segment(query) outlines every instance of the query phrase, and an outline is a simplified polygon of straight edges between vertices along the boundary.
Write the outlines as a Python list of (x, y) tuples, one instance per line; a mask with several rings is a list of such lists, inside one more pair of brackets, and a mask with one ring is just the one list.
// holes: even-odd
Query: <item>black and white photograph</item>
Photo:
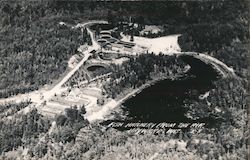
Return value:
[(0, 0), (0, 160), (250, 160), (250, 109), (249, 105), (250, 28), (250, 1), (246, 0), (167, 0), (163, 1), (83, 0)]

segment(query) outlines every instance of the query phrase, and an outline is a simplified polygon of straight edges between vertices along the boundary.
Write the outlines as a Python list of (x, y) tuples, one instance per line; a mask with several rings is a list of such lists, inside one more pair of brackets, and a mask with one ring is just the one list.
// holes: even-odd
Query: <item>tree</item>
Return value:
[(59, 115), (56, 119), (56, 124), (60, 126), (63, 126), (64, 125), (66, 120), (67, 120), (67, 117), (64, 115)]
[(73, 106), (75, 107), (67, 108), (65, 110), (66, 116), (69, 120), (74, 121), (77, 119), (78, 113), (76, 106)]
[(104, 99), (102, 99), (98, 98), (97, 101), (98, 106), (99, 105), (103, 105), (104, 103)]
[(108, 10), (107, 18), (108, 22), (112, 25), (114, 25), (115, 18), (111, 11), (112, 10)]
[(82, 114), (86, 114), (86, 109), (84, 103), (80, 108), (79, 113)]
[(62, 132), (60, 134), (61, 136), (60, 141), (64, 143), (69, 142), (75, 139), (73, 132), (73, 128), (67, 127), (69, 126), (64, 126), (60, 132)]
[(130, 41), (133, 42), (134, 40), (134, 29), (131, 30), (131, 34)]

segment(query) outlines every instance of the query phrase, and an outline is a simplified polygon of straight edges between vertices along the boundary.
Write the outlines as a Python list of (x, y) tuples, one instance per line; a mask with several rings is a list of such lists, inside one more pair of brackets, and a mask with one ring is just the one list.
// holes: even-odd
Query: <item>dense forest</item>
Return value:
[(7, 97), (19, 93), (24, 93), (29, 91), (38, 89), (42, 85), (53, 83), (53, 80), (58, 79), (61, 74), (65, 72), (67, 66), (67, 62), (70, 57), (71, 56), (76, 53), (76, 49), (84, 42), (80, 29), (72, 29), (68, 27), (59, 25), (59, 23), (62, 18), (57, 18), (55, 12), (53, 13), (51, 9), (40, 3), (29, 4), (23, 5), (25, 4), (1, 2), (2, 3), (0, 12), (1, 12), (0, 46), (0, 57), (1, 55), (0, 64), (0, 97)]
[(19, 103), (13, 102), (9, 102), (4, 104), (0, 104), (0, 119), (6, 117), (13, 115), (17, 112), (31, 104), (31, 102), (29, 101), (24, 101)]
[(186, 63), (176, 57), (176, 55), (168, 56), (161, 54), (157, 56), (153, 54), (142, 54), (137, 57), (132, 58), (128, 61), (123, 63), (123, 65), (112, 65), (111, 68), (112, 74), (109, 79), (104, 85), (103, 87), (105, 91), (109, 97), (115, 98), (126, 89), (131, 88), (136, 88), (141, 86), (150, 80), (158, 79), (159, 77), (172, 78), (178, 75), (184, 74), (185, 70)]
[[(33, 157), (37, 157), (42, 158), (47, 152), (46, 148), (47, 144), (43, 142), (48, 138), (48, 131), (51, 126), (52, 119), (45, 117), (38, 113), (37, 109), (32, 109), (26, 114), (15, 114), (12, 118), (5, 121), (1, 120), (0, 123), (0, 141), (1, 139), (0, 148), (0, 155), (4, 155), (3, 152), (11, 151), (20, 147), (26, 147), (30, 148), (29, 155)], [(78, 111), (75, 107), (67, 108), (65, 111), (65, 115), (59, 115), (54, 119), (57, 125), (55, 130), (50, 136), (57, 142), (67, 143), (68, 142), (74, 141), (77, 135), (79, 130), (89, 124), (84, 118), (83, 115), (86, 113), (84, 105)], [(12, 107), (17, 107), (17, 106), (21, 107), (30, 102), (21, 102), (20, 104), (16, 104)]]
[[(202, 100), (186, 102), (189, 109), (188, 116), (195, 118), (204, 118), (210, 116), (218, 120), (217, 127), (206, 129), (197, 134), (186, 132), (175, 136), (146, 134), (142, 135), (136, 135), (101, 126), (97, 123), (91, 124), (84, 117), (86, 111), (83, 105), (80, 109), (73, 107), (66, 109), (64, 115), (58, 115), (54, 120), (40, 115), (36, 109), (32, 109), (25, 114), (21, 114), (17, 112), (28, 106), (30, 102), (0, 104), (0, 159), (54, 159), (92, 159), (101, 159), (105, 160), (116, 159), (148, 159), (152, 157), (159, 160), (172, 159), (246, 159), (246, 138), (249, 134), (246, 127), (247, 91), (247, 59), (249, 39), (249, 2), (237, 0), (220, 1), (164, 2), (118, 2), (64, 1), (55, 0), (45, 1), (0, 1), (0, 98), (34, 90), (59, 78), (61, 74), (65, 72), (68, 60), (76, 51), (79, 46), (86, 42), (86, 38), (81, 36), (80, 30), (58, 25), (62, 20), (73, 26), (79, 22), (94, 19), (105, 19), (114, 24), (122, 20), (128, 21), (131, 16), (133, 22), (141, 24), (148, 24), (163, 25), (164, 32), (160, 36), (179, 33), (183, 35), (178, 40), (183, 51), (192, 51), (205, 52), (233, 67), (239, 77), (222, 78), (215, 83), (215, 89), (211, 90), (208, 98)], [(132, 58), (122, 66), (111, 65), (112, 74), (110, 80), (103, 88), (110, 97), (115, 98), (119, 92), (128, 87), (134, 88), (138, 87), (155, 76), (155, 73), (161, 73), (167, 76), (183, 71), (185, 64), (180, 61), (175, 61), (176, 57), (148, 54)], [(77, 73), (73, 78), (77, 80), (84, 79), (83, 73)], [(150, 35), (155, 38), (160, 35)], [(10, 115), (10, 118), (2, 118)]]
[[(198, 134), (197, 138), (210, 140), (212, 139), (216, 142), (213, 144), (205, 144), (209, 146), (214, 149), (207, 150), (201, 149), (198, 151), (200, 155), (211, 152), (216, 153), (212, 157), (218, 157), (220, 154), (227, 153), (231, 154), (232, 159), (246, 159), (247, 149), (247, 134), (248, 130), (247, 125), (247, 107), (248, 109), (247, 100), (247, 94), (246, 89), (247, 83), (243, 80), (235, 78), (225, 78), (215, 82), (216, 88), (210, 91), (210, 96), (200, 101), (190, 103), (188, 106), (189, 110), (188, 114), (192, 117), (201, 118), (213, 117), (212, 118), (216, 119), (216, 123), (215, 127), (207, 129), (202, 133)], [(198, 146), (203, 147), (200, 143)], [(220, 149), (217, 152), (216, 149)]]
[(12, 119), (5, 121), (1, 120), (0, 123), (0, 137), (1, 141), (0, 146), (0, 153), (5, 152), (7, 152), (17, 148), (20, 146), (25, 146), (31, 143), (36, 144), (36, 141), (39, 136), (40, 135), (46, 133), (51, 125), (49, 120), (46, 118), (37, 113), (37, 112), (36, 108), (27, 114), (14, 116)]
[[(84, 118), (85, 111), (84, 106), (78, 110), (74, 107), (65, 110), (65, 115), (60, 115), (54, 119), (56, 123), (50, 132), (45, 132), (50, 126), (47, 120), (42, 116), (38, 114), (36, 110), (33, 110), (26, 115), (15, 117), (17, 119), (5, 123), (0, 122), (2, 133), (1, 142), (1, 152), (5, 151), (0, 158), (13, 159), (19, 158), (38, 159), (80, 159), (98, 159), (109, 160), (117, 157), (122, 160), (131, 159), (148, 159), (156, 154), (158, 159), (176, 158), (177, 159), (183, 158), (190, 159), (231, 159), (245, 159), (246, 152), (245, 147), (246, 140), (243, 131), (247, 128), (244, 128), (246, 121), (246, 116), (243, 110), (245, 106), (239, 108), (235, 105), (224, 109), (226, 102), (220, 104), (222, 110), (228, 110), (227, 114), (222, 115), (224, 121), (215, 128), (204, 129), (199, 133), (181, 132), (175, 135), (163, 134), (154, 135), (145, 133), (140, 135), (127, 132), (122, 132), (111, 128), (107, 128), (95, 123), (90, 124)], [(222, 85), (225, 87), (232, 87), (239, 84), (235, 81), (226, 85)], [(228, 95), (228, 90), (218, 90), (213, 93), (223, 91), (226, 98)], [(229, 96), (236, 103), (238, 94)], [(208, 114), (202, 111), (201, 117)], [(235, 90), (242, 90), (240, 85)], [(12, 151), (13, 147), (17, 149)], [(232, 81), (232, 79), (227, 80)]]

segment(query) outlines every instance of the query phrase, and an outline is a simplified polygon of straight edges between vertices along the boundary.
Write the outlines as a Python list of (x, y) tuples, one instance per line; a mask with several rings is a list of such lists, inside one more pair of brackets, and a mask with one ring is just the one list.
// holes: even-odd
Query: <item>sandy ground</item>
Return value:
[[(182, 50), (181, 49), (178, 43), (178, 37), (181, 35), (168, 35), (170, 36), (166, 36), (157, 38), (150, 38), (140, 37), (134, 36), (134, 41), (132, 42), (137, 44), (135, 45), (146, 47), (149, 53), (154, 52), (155, 54), (159, 54), (160, 52), (169, 53), (178, 53)], [(121, 40), (126, 42), (130, 42), (130, 36), (126, 36), (123, 34), (121, 34), (122, 38)]]
[(116, 102), (118, 101), (112, 100), (106, 104), (104, 106), (103, 105), (99, 111), (93, 112), (90, 114), (88, 116), (88, 113), (85, 117), (88, 121), (92, 122), (96, 120), (104, 119), (104, 116), (108, 114), (106, 113), (108, 113), (120, 103)]
[(74, 55), (69, 59), (68, 64), (69, 69), (70, 68), (74, 68), (75, 67), (77, 63), (77, 58), (76, 60), (75, 55)]
[[(197, 53), (193, 52), (181, 52), (181, 49), (178, 43), (178, 38), (180, 35), (178, 34), (176, 35), (171, 35), (158, 38), (150, 38), (140, 37), (134, 36), (134, 44), (135, 42), (137, 46), (135, 48), (137, 47), (140, 48), (140, 46), (147, 48), (149, 53), (154, 52), (156, 55), (160, 53), (161, 52), (164, 54), (174, 54), (172, 53), (179, 54), (187, 54), (192, 55), (197, 58), (205, 62), (210, 63), (218, 70), (222, 73), (223, 77), (229, 76), (231, 74), (235, 76), (235, 74), (233, 68), (228, 67), (227, 65), (215, 58), (206, 54), (199, 53), (199, 56)], [(126, 36), (123, 34), (121, 34), (122, 38), (123, 41), (130, 42), (130, 36)]]

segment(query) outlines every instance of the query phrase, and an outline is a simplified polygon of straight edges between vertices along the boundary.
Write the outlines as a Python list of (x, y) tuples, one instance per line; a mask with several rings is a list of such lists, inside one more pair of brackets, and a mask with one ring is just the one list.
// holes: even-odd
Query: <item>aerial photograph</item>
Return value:
[(249, 92), (250, 40), (250, 0), (167, 0), (163, 1), (83, 0), (0, 0), (0, 160), (250, 160), (250, 121)]

